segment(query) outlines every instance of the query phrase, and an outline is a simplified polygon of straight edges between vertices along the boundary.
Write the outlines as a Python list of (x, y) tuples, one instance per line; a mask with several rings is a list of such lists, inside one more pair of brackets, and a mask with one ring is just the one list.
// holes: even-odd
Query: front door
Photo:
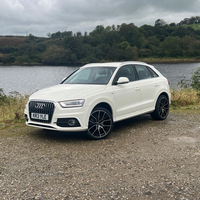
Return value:
[[(120, 68), (115, 77), (113, 83), (113, 89), (115, 97), (115, 111), (116, 121), (133, 116), (139, 113), (140, 113), (141, 108), (140, 97), (140, 88), (139, 83), (136, 79), (136, 77), (132, 66), (131, 65), (127, 65)], [(117, 80), (121, 77), (127, 77), (129, 80), (129, 82), (124, 84), (117, 84)]]

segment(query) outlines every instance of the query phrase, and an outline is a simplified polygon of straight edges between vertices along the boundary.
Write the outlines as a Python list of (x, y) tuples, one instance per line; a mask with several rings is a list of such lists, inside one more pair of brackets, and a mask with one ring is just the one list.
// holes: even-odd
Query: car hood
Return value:
[(89, 95), (96, 93), (98, 93), (103, 90), (105, 89), (106, 85), (93, 85), (85, 84), (87, 85), (73, 84), (59, 84), (61, 85), (57, 85), (43, 89), (40, 90), (34, 93), (30, 96), (30, 100), (34, 100), (32, 99), (38, 100), (57, 101), (71, 100), (76, 99), (83, 99)]

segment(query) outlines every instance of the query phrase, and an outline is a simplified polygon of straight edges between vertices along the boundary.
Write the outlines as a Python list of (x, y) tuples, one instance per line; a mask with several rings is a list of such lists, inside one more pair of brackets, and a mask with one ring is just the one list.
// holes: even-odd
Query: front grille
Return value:
[[(54, 112), (55, 106), (53, 102), (37, 101), (30, 101), (29, 104), (29, 115), (31, 120), (34, 121), (44, 123), (51, 123), (52, 117)], [(36, 119), (32, 118), (31, 113), (46, 114), (48, 114), (48, 120)]]

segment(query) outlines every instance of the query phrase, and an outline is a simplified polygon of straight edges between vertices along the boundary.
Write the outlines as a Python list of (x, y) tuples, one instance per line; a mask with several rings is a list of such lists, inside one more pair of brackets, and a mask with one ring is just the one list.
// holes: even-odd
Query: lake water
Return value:
[[(30, 94), (34, 92), (39, 89), (47, 87), (58, 84), (62, 81), (61, 80), (79, 67), (61, 66), (0, 66), (0, 88), (3, 88), (5, 94), (10, 94), (8, 93), (12, 91), (16, 91), (22, 94)], [(185, 76), (190, 79), (192, 71), (200, 66), (200, 63), (181, 63), (179, 64), (153, 64), (153, 66), (159, 70), (170, 82), (171, 88), (178, 89), (177, 84), (182, 78), (180, 77)]]

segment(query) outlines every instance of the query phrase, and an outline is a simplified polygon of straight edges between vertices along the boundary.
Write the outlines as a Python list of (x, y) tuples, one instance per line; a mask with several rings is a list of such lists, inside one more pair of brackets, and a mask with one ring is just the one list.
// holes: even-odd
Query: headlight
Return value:
[(84, 103), (85, 100), (69, 100), (71, 101), (67, 101), (59, 102), (61, 106), (61, 107), (65, 108), (76, 107), (82, 107)]

